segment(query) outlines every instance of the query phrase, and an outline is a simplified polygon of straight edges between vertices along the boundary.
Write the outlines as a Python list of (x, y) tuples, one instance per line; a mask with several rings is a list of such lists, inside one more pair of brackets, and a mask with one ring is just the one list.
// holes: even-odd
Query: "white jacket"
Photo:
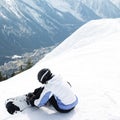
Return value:
[(63, 81), (61, 76), (59, 74), (58, 76), (54, 76), (53, 78), (49, 80), (47, 84), (45, 84), (44, 88), (41, 94), (39, 99), (35, 100), (34, 103), (36, 106), (40, 107), (46, 104), (47, 102), (50, 98), (50, 97), (54, 95), (55, 98), (57, 102), (59, 107), (64, 110), (67, 110), (72, 108), (75, 107), (78, 102), (78, 100), (76, 96), (72, 91), (70, 86), (67, 82)]

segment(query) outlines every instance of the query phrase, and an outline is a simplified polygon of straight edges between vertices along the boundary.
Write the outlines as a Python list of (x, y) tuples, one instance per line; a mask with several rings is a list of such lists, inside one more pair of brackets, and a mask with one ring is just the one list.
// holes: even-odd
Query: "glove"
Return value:
[(44, 88), (45, 87), (41, 87), (36, 89), (35, 89), (33, 93), (34, 94), (36, 99), (38, 99), (40, 96)]
[(32, 93), (28, 93), (27, 96), (28, 100), (29, 99), (35, 95)]
[(39, 98), (44, 88), (45, 87), (42, 87), (35, 89), (33, 93), (28, 93), (26, 99), (28, 106), (30, 103), (31, 106), (35, 106), (34, 103), (35, 100)]

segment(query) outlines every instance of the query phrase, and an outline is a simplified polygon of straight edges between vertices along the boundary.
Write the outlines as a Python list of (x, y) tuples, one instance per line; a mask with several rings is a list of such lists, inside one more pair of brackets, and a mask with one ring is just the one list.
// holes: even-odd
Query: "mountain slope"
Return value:
[(34, 50), (32, 49), (48, 46), (50, 46), (60, 42), (64, 39), (71, 33), (84, 23), (84, 22), (81, 21), (75, 18), (69, 13), (63, 13), (59, 11), (54, 8), (44, 0), (39, 1), (39, 0), (36, 1), (32, 0), (28, 1), (20, 0), (1, 0), (0, 5), (0, 12), (1, 10), (0, 17), (0, 38), (1, 36), (0, 45), (1, 43), (0, 48), (1, 53), (0, 54), (3, 55), (20, 54), (24, 52)]
[(38, 48), (43, 47), (50, 46), (61, 42), (66, 38), (78, 28), (90, 20), (104, 18), (115, 18), (120, 17), (119, 1), (115, 0), (74, 0), (76, 1), (70, 0), (17, 0), (1, 0), (0, 5), (0, 39), (0, 57), (3, 56), (1, 57), (8, 55), (21, 54), (25, 52), (31, 51)]
[(89, 7), (94, 11), (95, 11), (95, 13), (99, 16), (103, 18), (115, 18), (120, 17), (120, 11), (119, 13), (120, 9), (118, 6), (117, 2), (113, 2), (116, 0), (82, 0), (82, 1), (85, 5)]
[(97, 19), (102, 17), (97, 16), (94, 12), (95, 11), (93, 11), (79, 0), (74, 1), (74, 2), (71, 0), (67, 1), (69, 0), (62, 0), (58, 2), (57, 0), (48, 0), (46, 1), (50, 3), (48, 4), (50, 4), (55, 8), (62, 12), (70, 13), (71, 14), (76, 18), (83, 21), (88, 21), (92, 19)]
[[(0, 105), (1, 109), (0, 110), (1, 120), (43, 120), (80, 120), (119, 120), (120, 118), (120, 79), (120, 53), (119, 55), (120, 47), (120, 43), (119, 39), (120, 31), (120, 19), (104, 19), (100, 20), (95, 20), (88, 23), (83, 26), (75, 32), (56, 48), (50, 53), (36, 64), (35, 66), (28, 70), (6, 81), (0, 83), (0, 95), (1, 93)], [(39, 70), (44, 67), (49, 67), (53, 73), (61, 73), (64, 79), (70, 82), (79, 99), (79, 103), (75, 109), (71, 112), (67, 114), (61, 114), (55, 111), (50, 106), (50, 109), (44, 107), (38, 110), (27, 109), (23, 113), (17, 114), (14, 116), (9, 115), (6, 111), (4, 106), (4, 102), (7, 98), (23, 94), (31, 91), (35, 88), (41, 85), (37, 79), (37, 74)]]
[(120, 8), (120, 1), (118, 0), (111, 0), (111, 1), (114, 5), (118, 7), (119, 10)]

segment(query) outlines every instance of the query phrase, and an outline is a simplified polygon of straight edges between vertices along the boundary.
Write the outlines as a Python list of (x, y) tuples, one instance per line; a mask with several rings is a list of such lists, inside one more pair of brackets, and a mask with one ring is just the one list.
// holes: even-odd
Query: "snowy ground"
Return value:
[[(0, 120), (120, 120), (120, 19), (104, 19), (102, 20), (92, 21), (83, 26), (74, 33), (59, 46), (50, 53), (43, 59), (37, 63), (34, 67), (4, 82), (0, 82)], [(7, 113), (5, 108), (4, 103), (7, 98), (16, 96), (33, 91), (33, 89), (40, 86), (40, 84), (37, 80), (37, 74), (40, 69), (45, 67), (49, 67), (54, 73), (61, 73), (64, 79), (70, 82), (79, 99), (79, 103), (75, 109), (71, 112), (67, 114), (62, 114), (57, 112), (52, 108), (46, 108), (44, 107), (39, 109), (26, 109), (23, 113), (19, 113), (13, 116)]]

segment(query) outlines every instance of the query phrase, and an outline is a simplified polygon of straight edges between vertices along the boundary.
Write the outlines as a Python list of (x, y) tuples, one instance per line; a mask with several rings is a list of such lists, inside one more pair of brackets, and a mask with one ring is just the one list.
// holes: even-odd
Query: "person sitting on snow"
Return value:
[(48, 102), (58, 111), (62, 113), (66, 113), (72, 110), (73, 109), (74, 109), (78, 102), (78, 98), (77, 97), (73, 92), (71, 89), (71, 85), (67, 82), (63, 81), (60, 75), (53, 75), (50, 70), (50, 69), (45, 68), (41, 70), (40, 71), (38, 74), (38, 78), (39, 82), (40, 82), (45, 85), (43, 86), (45, 87), (41, 87), (35, 90), (33, 94), (29, 94), (28, 96), (28, 100), (31, 105), (34, 106), (40, 107), (45, 106)]

